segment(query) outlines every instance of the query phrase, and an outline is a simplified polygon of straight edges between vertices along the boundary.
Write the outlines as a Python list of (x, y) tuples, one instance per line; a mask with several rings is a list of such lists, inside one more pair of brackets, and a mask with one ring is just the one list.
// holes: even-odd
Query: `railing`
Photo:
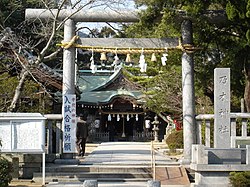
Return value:
[(154, 140), (154, 132), (135, 132), (135, 134), (133, 136), (133, 141), (147, 141)]
[(60, 114), (47, 114), (43, 116), (47, 118), (46, 136), (47, 152), (47, 154), (55, 153), (60, 154), (62, 153), (62, 115)]
[(109, 141), (109, 132), (96, 132), (92, 134), (91, 133), (91, 138), (95, 141)]
[(155, 142), (151, 141), (151, 167), (153, 179), (154, 181), (156, 178), (156, 163), (155, 152), (154, 143)]
[[(196, 116), (197, 128), (197, 144), (203, 144), (207, 147), (212, 147), (211, 136), (212, 138), (211, 133), (213, 132), (214, 118), (214, 114), (201, 114)], [(248, 119), (250, 119), (250, 113), (231, 113), (230, 115), (231, 121), (231, 125), (230, 123), (231, 129), (231, 133), (230, 131), (231, 136), (231, 140), (235, 142), (237, 138), (244, 140), (249, 140), (250, 143), (250, 136), (248, 136), (248, 124)], [(232, 142), (231, 145), (236, 145), (234, 144), (236, 143)]]

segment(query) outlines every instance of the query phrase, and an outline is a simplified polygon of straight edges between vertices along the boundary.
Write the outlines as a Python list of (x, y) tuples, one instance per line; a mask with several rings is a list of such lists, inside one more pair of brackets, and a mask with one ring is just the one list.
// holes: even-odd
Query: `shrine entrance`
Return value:
[(131, 141), (135, 140), (138, 134), (144, 132), (145, 128), (144, 127), (144, 114), (142, 106), (135, 105), (125, 98), (118, 98), (113, 101), (113, 108), (103, 109), (101, 113), (101, 123), (102, 131), (110, 133), (109, 134), (109, 141)]
[(81, 96), (77, 103), (77, 110), (79, 115), (82, 111), (89, 114), (88, 121), (90, 125), (90, 137), (92, 141), (148, 141), (153, 139), (153, 133), (148, 133), (150, 127), (146, 128), (145, 125), (145, 118), (147, 113), (147, 109), (145, 109), (145, 96), (142, 91), (142, 87), (128, 78), (126, 70), (121, 65), (118, 70), (111, 72), (99, 71), (93, 74), (88, 69), (79, 73), (79, 83), (81, 92)]

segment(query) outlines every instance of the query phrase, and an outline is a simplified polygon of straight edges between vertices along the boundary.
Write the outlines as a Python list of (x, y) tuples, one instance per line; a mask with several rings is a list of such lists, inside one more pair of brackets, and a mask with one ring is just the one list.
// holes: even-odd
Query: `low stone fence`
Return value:
[(133, 141), (147, 141), (154, 140), (154, 132), (135, 132), (135, 134), (133, 136)]
[(230, 186), (229, 173), (233, 171), (250, 171), (250, 145), (246, 145), (246, 148), (234, 148), (224, 149), (208, 148), (203, 145), (192, 145), (192, 158), (190, 166), (195, 172), (195, 184), (192, 186)]
[(61, 114), (48, 114), (43, 116), (47, 118), (46, 133), (46, 140), (47, 154), (62, 154), (62, 116)]
[(98, 141), (105, 142), (109, 141), (109, 132), (96, 132), (92, 134), (91, 135), (91, 139), (94, 141)]
[(248, 121), (250, 117), (250, 113), (230, 113), (230, 147), (224, 148), (213, 148), (213, 134), (214, 114), (204, 114), (196, 116), (197, 126), (197, 145), (192, 145), (192, 156), (191, 161), (190, 168), (195, 171), (195, 184), (192, 186), (230, 186), (229, 173), (233, 171), (250, 171), (250, 134), (248, 131)]
[[(250, 113), (230, 113), (231, 123), (230, 127), (231, 131), (231, 146), (232, 148), (241, 147), (246, 145), (250, 145), (250, 132), (248, 135), (247, 129), (247, 125), (248, 121), (250, 118)], [(202, 144), (206, 146), (207, 147), (213, 147), (211, 142), (213, 141), (211, 134), (213, 130), (214, 118), (214, 114), (200, 114), (196, 116), (197, 128), (197, 135), (196, 140), (197, 138), (197, 144)]]

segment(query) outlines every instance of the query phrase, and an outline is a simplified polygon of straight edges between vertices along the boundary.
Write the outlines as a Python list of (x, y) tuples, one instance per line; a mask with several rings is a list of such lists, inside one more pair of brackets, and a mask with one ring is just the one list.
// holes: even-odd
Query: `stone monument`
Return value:
[(214, 128), (214, 148), (230, 148), (230, 68), (216, 68), (214, 71), (214, 113), (215, 117)]

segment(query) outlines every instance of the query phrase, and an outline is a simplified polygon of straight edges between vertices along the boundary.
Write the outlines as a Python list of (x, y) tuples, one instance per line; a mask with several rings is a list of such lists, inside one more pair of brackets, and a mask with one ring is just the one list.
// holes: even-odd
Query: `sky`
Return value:
[[(85, 5), (89, 2), (91, 1), (94, 3), (89, 3), (91, 4), (83, 8), (83, 10), (95, 10), (110, 11), (129, 10), (136, 10), (134, 0), (81, 0), (81, 5)], [(76, 26), (79, 28), (80, 27), (88, 27), (89, 29), (93, 29), (95, 28), (100, 29), (101, 27), (108, 26), (108, 24), (104, 23), (99, 23), (89, 22), (87, 23), (80, 23)], [(119, 28), (119, 25), (114, 23), (111, 23), (112, 26), (116, 28)], [(85, 33), (89, 33), (90, 32), (86, 29), (80, 30)], [(72, 2), (77, 1), (75, 0)]]

